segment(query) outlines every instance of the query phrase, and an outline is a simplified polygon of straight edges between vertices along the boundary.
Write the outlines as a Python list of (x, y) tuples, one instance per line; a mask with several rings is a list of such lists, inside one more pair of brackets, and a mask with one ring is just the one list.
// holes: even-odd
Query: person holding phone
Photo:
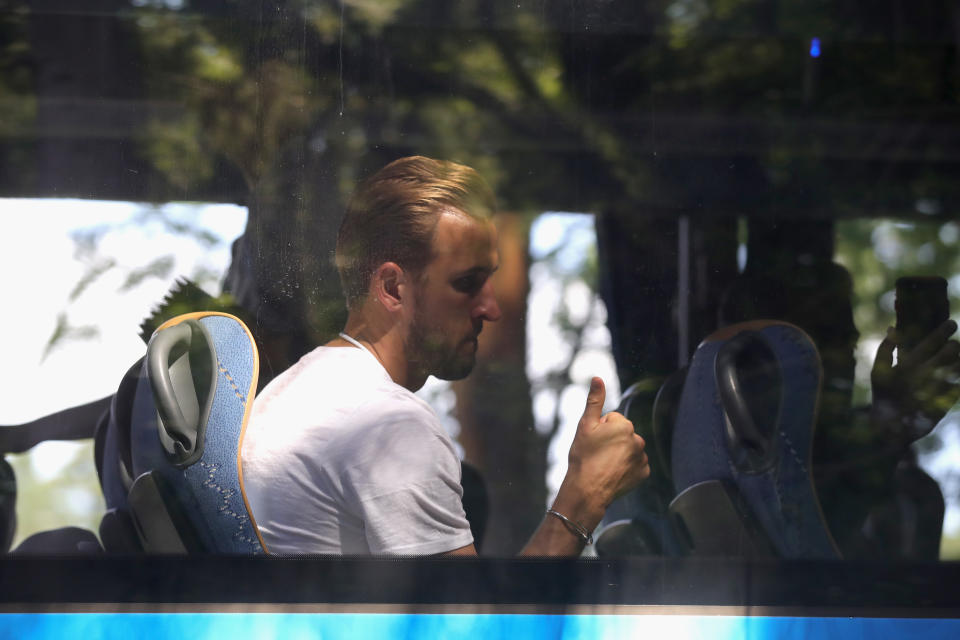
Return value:
[[(871, 375), (872, 403), (867, 407), (854, 407), (852, 394), (858, 333), (853, 321), (853, 284), (849, 272), (839, 264), (825, 261), (774, 270), (745, 272), (725, 293), (720, 315), (720, 325), (760, 318), (774, 318), (796, 324), (809, 334), (817, 346), (823, 366), (823, 381), (815, 434), (812, 471), (827, 524), (844, 557), (866, 559), (937, 559), (944, 502), (938, 484), (918, 467), (910, 445), (929, 433), (960, 398), (960, 343), (952, 337), (958, 326), (948, 318), (946, 283), (942, 278), (905, 278), (898, 282), (897, 327), (891, 327), (878, 348)], [(920, 526), (909, 533), (899, 506), (910, 503)]]

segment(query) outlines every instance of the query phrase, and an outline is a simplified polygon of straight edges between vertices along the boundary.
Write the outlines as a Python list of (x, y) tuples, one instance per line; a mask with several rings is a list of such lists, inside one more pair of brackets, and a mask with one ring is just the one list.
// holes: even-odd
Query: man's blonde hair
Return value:
[(397, 159), (362, 182), (351, 197), (338, 234), (336, 249), (336, 261), (348, 307), (352, 307), (367, 296), (371, 275), (383, 262), (393, 261), (417, 278), (433, 257), (432, 237), (441, 213), (452, 210), (481, 219), (488, 219), (496, 209), (495, 197), (489, 186), (475, 170), (465, 165), (419, 156)]

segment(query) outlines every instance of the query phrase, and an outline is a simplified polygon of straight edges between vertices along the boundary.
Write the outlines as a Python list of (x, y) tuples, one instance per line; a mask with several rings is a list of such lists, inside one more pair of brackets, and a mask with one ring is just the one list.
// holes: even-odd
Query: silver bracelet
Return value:
[(557, 511), (551, 508), (546, 511), (547, 514), (554, 516), (561, 520), (567, 527), (570, 531), (580, 537), (587, 546), (593, 543), (593, 538), (591, 533), (579, 523), (573, 521)]

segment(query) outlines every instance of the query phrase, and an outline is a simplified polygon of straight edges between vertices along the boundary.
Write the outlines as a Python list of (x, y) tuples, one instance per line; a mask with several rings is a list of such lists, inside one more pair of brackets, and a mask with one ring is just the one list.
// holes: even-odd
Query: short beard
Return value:
[(421, 312), (422, 305), (417, 304), (413, 323), (404, 346), (405, 357), (409, 367), (425, 376), (432, 375), (442, 380), (453, 381), (463, 379), (470, 374), (475, 364), (475, 351), (466, 356), (459, 355), (459, 343), (450, 348), (445, 344), (442, 333), (438, 331), (431, 331)]

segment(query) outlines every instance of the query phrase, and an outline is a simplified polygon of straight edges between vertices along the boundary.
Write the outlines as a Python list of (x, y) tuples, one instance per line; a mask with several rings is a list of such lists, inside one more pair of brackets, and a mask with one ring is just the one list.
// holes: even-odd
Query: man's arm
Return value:
[[(619, 413), (601, 414), (605, 398), (605, 388), (602, 379), (594, 377), (591, 382), (585, 409), (578, 425), (576, 434), (568, 456), (568, 470), (551, 508), (590, 533), (597, 527), (611, 501), (635, 487), (651, 474), (643, 439), (635, 433), (633, 424)], [(577, 555), (582, 551), (585, 542), (572, 525), (553, 515), (547, 515), (520, 555), (535, 556), (554, 556)]]
[[(595, 377), (591, 382), (585, 409), (577, 428), (577, 432), (568, 457), (568, 470), (551, 508), (589, 533), (600, 523), (607, 507), (613, 500), (636, 486), (651, 474), (643, 439), (635, 433), (632, 423), (619, 413), (601, 414), (605, 398), (605, 388), (602, 379)], [(526, 556), (577, 556), (584, 549), (585, 541), (577, 531), (577, 527), (556, 516), (548, 514), (520, 553)], [(449, 555), (474, 555), (476, 552), (472, 544), (449, 552)]]
[(950, 338), (958, 326), (948, 319), (910, 351), (898, 353), (898, 363), (893, 365), (894, 350), (901, 345), (900, 337), (892, 327), (879, 346), (871, 374), (872, 400), (868, 415), (851, 414), (850, 423), (831, 430), (820, 445), (823, 455), (815, 468), (817, 488), (832, 534), (845, 556), (866, 557), (874, 553), (888, 557), (889, 549), (875, 549), (866, 543), (863, 531), (864, 522), (873, 510), (895, 500), (894, 478), (898, 464), (908, 453), (913, 442), (929, 433), (960, 397), (960, 385), (956, 382), (960, 376), (960, 343)]
[[(910, 351), (906, 353), (902, 352), (900, 336), (892, 327), (879, 347), (871, 376), (873, 396), (871, 419), (875, 426), (876, 437), (883, 440), (887, 450), (894, 454), (902, 453), (915, 441), (928, 434), (960, 398), (960, 386), (957, 381), (960, 376), (960, 342), (949, 339), (957, 329), (957, 323), (948, 319)], [(898, 347), (898, 364), (893, 366), (893, 350)]]

